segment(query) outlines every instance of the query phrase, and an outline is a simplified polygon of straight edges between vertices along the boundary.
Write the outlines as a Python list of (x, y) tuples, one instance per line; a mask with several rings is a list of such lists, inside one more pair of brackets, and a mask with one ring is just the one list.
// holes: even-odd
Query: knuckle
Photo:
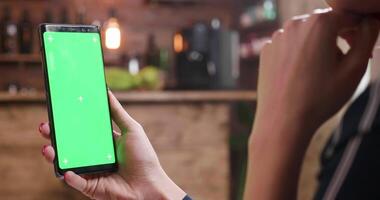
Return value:
[(298, 15), (291, 18), (293, 19), (289, 20), (295, 22), (298, 21), (303, 21), (309, 18), (310, 16), (310, 14), (302, 14), (304, 15)]
[(90, 184), (88, 183), (90, 182), (87, 182), (82, 192), (87, 196), (91, 198), (91, 192), (92, 188)]
[(315, 23), (318, 25), (322, 26), (330, 24), (329, 21), (330, 23), (331, 19), (329, 15), (327, 14), (329, 13), (324, 13), (320, 14), (316, 13), (317, 14), (313, 14), (313, 18)]
[(321, 18), (320, 14), (313, 13), (310, 17), (309, 19), (311, 19), (308, 21), (317, 22), (321, 20)]
[(284, 24), (284, 28), (289, 28), (296, 24), (296, 20), (292, 19), (291, 20), (287, 20)]
[(276, 31), (272, 34), (272, 39), (273, 39), (277, 38), (283, 34), (284, 30), (282, 29), (280, 29)]
[(285, 32), (294, 32), (300, 29), (300, 26), (309, 20), (310, 16), (311, 15), (302, 15), (294, 17), (293, 18), (285, 22), (283, 28)]
[(318, 32), (332, 29), (335, 23), (332, 20), (328, 13), (324, 13), (320, 14), (313, 14), (310, 19), (308, 23), (308, 27), (312, 28), (313, 26), (314, 30)]
[(309, 19), (311, 15), (309, 14), (303, 14), (305, 15), (301, 15), (295, 16), (286, 24), (285, 25), (286, 28), (290, 28), (300, 24), (301, 23), (308, 21), (308, 19)]
[(140, 123), (136, 122), (136, 124), (134, 126), (135, 130), (141, 132), (145, 132), (144, 128)]
[(84, 194), (88, 196), (89, 198), (94, 199), (96, 191), (98, 186), (99, 180), (95, 179), (92, 183), (92, 181), (88, 181), (84, 189)]
[(301, 21), (300, 18), (295, 18), (297, 17), (293, 18), (289, 20), (287, 20), (284, 24), (284, 26), (283, 26), (285, 30), (290, 30), (296, 28)]
[(265, 43), (261, 49), (260, 54), (261, 56), (265, 56), (270, 50), (272, 43), (272, 41), (269, 41), (265, 42)]
[(271, 47), (272, 41), (268, 41), (266, 42), (265, 42), (264, 46), (263, 44), (262, 52), (265, 52)]

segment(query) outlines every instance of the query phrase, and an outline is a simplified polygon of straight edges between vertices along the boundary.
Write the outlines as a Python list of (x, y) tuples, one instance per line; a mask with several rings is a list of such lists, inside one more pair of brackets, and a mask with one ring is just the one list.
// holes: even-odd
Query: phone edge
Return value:
[[(48, 79), (47, 66), (46, 57), (44, 49), (43, 35), (46, 30), (46, 26), (50, 23), (41, 23), (38, 27), (39, 36), (40, 44), (40, 52), (42, 60), (42, 67), (44, 79), (45, 95), (48, 112), (49, 125), (50, 129), (50, 135), (51, 145), (57, 153), (54, 124), (51, 101), (50, 91), (50, 87)], [(115, 139), (111, 135), (114, 149), (115, 163), (109, 164), (98, 165), (86, 167), (82, 167), (67, 169), (64, 170), (59, 168), (58, 159), (58, 154), (56, 153), (53, 163), (55, 176), (58, 178), (63, 179), (65, 172), (71, 170), (79, 174), (93, 174), (114, 172), (118, 171), (119, 166), (118, 161), (118, 156)], [(110, 119), (111, 130), (111, 134), (113, 133), (112, 119), (110, 103), (109, 99), (107, 83), (104, 81), (105, 83), (108, 108)], [(100, 38), (101, 44), (101, 49), (103, 65), (103, 73), (104, 79), (105, 81), (105, 76), (104, 55), (101, 34), (98, 26), (94, 26), (96, 28)], [(109, 166), (110, 168), (85, 172), (81, 172), (83, 168), (98, 167), (100, 166)], [(65, 25), (79, 27), (82, 25), (59, 24), (49, 24), (51, 25)], [(87, 24), (82, 26), (88, 26)]]

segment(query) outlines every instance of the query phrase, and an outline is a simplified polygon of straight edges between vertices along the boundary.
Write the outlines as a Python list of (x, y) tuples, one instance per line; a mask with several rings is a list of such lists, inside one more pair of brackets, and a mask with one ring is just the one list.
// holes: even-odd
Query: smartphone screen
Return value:
[(103, 60), (100, 35), (98, 32), (75, 32), (53, 31), (44, 31), (42, 37), (46, 65), (45, 73), (50, 99), (50, 122), (53, 126), (56, 152), (56, 163), (59, 170), (90, 167), (104, 165), (116, 163), (115, 150), (112, 134), (112, 127), (111, 123), (107, 92), (105, 81)]

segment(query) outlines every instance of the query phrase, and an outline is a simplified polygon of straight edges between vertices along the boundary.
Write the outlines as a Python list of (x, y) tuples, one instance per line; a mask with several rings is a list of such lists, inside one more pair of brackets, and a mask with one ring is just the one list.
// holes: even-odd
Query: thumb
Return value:
[(138, 122), (133, 119), (124, 109), (122, 105), (120, 103), (112, 93), (111, 91), (108, 91), (109, 100), (110, 104), (111, 114), (113, 119), (120, 129), (121, 129), (123, 135), (127, 130), (131, 129), (135, 129), (139, 127), (139, 126)]
[(368, 19), (363, 19), (355, 36), (354, 42), (353, 42), (349, 51), (343, 59), (342, 64), (342, 69), (348, 70), (350, 75), (356, 74), (358, 79), (360, 79), (366, 70), (368, 64), (369, 58), (370, 58), (379, 33), (379, 23), (376, 19), (366, 18)]
[(87, 180), (71, 171), (69, 171), (64, 174), (64, 178), (65, 182), (73, 188), (83, 193), (85, 193), (87, 185), (88, 185)]

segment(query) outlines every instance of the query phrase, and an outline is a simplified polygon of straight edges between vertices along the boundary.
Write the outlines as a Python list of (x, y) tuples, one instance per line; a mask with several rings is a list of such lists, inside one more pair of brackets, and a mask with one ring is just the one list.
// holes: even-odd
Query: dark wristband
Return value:
[(187, 195), (182, 199), (185, 200), (193, 200)]

